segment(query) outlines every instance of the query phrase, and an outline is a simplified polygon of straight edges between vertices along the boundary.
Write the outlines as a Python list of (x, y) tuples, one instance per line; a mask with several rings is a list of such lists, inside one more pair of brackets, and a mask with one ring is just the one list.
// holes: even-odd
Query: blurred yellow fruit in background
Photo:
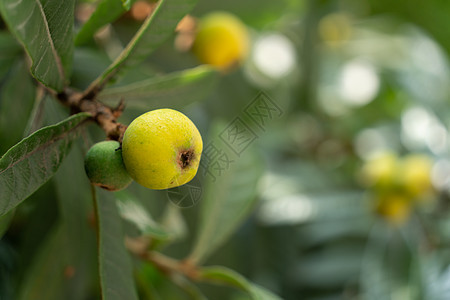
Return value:
[(205, 16), (199, 23), (197, 32), (193, 46), (192, 51), (202, 63), (208, 64), (216, 67), (222, 70), (226, 70), (234, 65), (238, 64), (247, 56), (249, 49), (249, 36), (245, 24), (232, 14), (224, 12), (214, 12)]
[(371, 188), (371, 192), (375, 200), (376, 212), (381, 215), (393, 223), (400, 224), (405, 222), (417, 204), (417, 200), (429, 199), (428, 195), (432, 195), (431, 171), (433, 162), (430, 157), (423, 154), (410, 154), (404, 157), (399, 157), (394, 153), (386, 151), (366, 162), (362, 169), (362, 176), (363, 182), (367, 187)]
[(398, 165), (398, 158), (396, 154), (391, 152), (386, 151), (378, 154), (373, 158), (366, 162), (362, 170), (362, 177), (363, 183), (367, 186), (373, 186), (381, 188), (385, 188), (390, 187), (395, 185), (396, 181)]
[(325, 43), (329, 46), (338, 46), (349, 39), (352, 33), (352, 30), (350, 18), (345, 14), (339, 13), (333, 13), (328, 15), (327, 15), (320, 20), (318, 29), (320, 37), (324, 43)]
[(377, 204), (376, 209), (377, 213), (382, 216), (389, 221), (394, 224), (399, 225), (403, 224), (409, 217), (411, 213), (412, 209), (412, 204), (409, 198), (403, 195), (397, 194), (393, 194), (389, 195), (383, 196), (377, 200)]
[(422, 196), (428, 192), (432, 189), (431, 177), (432, 161), (428, 156), (421, 154), (412, 154), (405, 157), (401, 163), (400, 178), (402, 185), (409, 194), (414, 197)]

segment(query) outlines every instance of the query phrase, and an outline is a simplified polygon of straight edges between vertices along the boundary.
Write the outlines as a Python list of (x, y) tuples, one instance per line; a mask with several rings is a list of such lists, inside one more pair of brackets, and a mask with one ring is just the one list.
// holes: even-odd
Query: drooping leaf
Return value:
[(3, 299), (13, 299), (14, 291), (13, 274), (17, 269), (14, 264), (14, 257), (16, 253), (8, 244), (2, 241), (0, 236), (0, 297)]
[(186, 279), (180, 278), (182, 279), (178, 280), (177, 284), (188, 296), (189, 294), (189, 299), (194, 300), (207, 300), (206, 296), (205, 296), (202, 292), (195, 284), (190, 281)]
[(418, 287), (422, 287), (421, 298), (429, 300), (445, 300), (450, 294), (450, 287), (448, 283), (450, 278), (450, 269), (447, 265), (444, 270), (441, 270), (442, 266), (442, 258), (439, 253), (433, 252), (434, 253), (427, 254), (417, 258), (417, 263), (419, 263), (419, 282), (416, 281), (410, 284), (414, 284)]
[[(255, 204), (256, 198), (256, 187), (263, 170), (261, 161), (253, 150), (249, 147), (241, 156), (233, 158), (230, 153), (228, 156), (229, 164), (229, 170), (222, 170), (220, 174), (218, 173), (215, 179), (209, 176), (205, 178), (205, 187), (204, 196), (201, 202), (200, 220), (197, 239), (189, 258), (195, 262), (202, 261), (226, 240), (248, 215)], [(214, 140), (215, 146), (225, 153), (226, 145)], [(199, 170), (199, 172), (205, 172), (209, 168), (215, 169), (214, 165)], [(225, 169), (226, 165), (222, 164), (221, 168)], [(223, 162), (226, 159), (221, 158)]]
[(140, 264), (135, 274), (137, 283), (139, 287), (139, 290), (142, 295), (144, 299), (158, 300), (162, 300), (162, 297), (160, 295), (160, 290), (156, 287), (159, 285), (165, 280), (167, 280), (163, 274), (152, 264), (148, 262), (144, 262)]
[(92, 38), (96, 31), (105, 25), (114, 21), (124, 13), (129, 10), (131, 6), (136, 0), (131, 0), (127, 1), (128, 9), (124, 4), (123, 0), (101, 0), (97, 5), (95, 10), (88, 20), (83, 25), (77, 34), (75, 38), (75, 45), (79, 46), (87, 42)]
[(53, 178), (58, 200), (59, 211), (62, 225), (64, 230), (64, 236), (69, 265), (74, 272), (68, 280), (66, 297), (64, 299), (68, 300), (87, 299), (91, 291), (91, 283), (95, 276), (96, 267), (96, 240), (95, 233), (88, 221), (92, 210), (91, 190), (89, 181), (85, 174), (84, 167), (83, 154), (80, 148), (81, 141), (75, 144), (56, 174)]
[(168, 107), (177, 108), (203, 99), (211, 92), (214, 87), (218, 77), (216, 72), (208, 66), (201, 66), (190, 69), (172, 73), (164, 76), (151, 78), (149, 79), (123, 86), (110, 88), (103, 91), (99, 94), (98, 99), (108, 104), (117, 104), (121, 99), (125, 99), (128, 107), (133, 108), (146, 109), (158, 107)]
[(366, 248), (364, 255), (361, 262), (360, 279), (361, 293), (364, 297), (364, 299), (372, 300), (385, 298), (387, 296), (392, 294), (392, 286), (394, 281), (390, 277), (389, 271), (385, 263), (386, 255), (386, 251), (388, 248), (390, 234), (387, 234), (387, 225), (380, 222), (374, 224), (372, 229), (368, 236)]
[(77, 137), (79, 129), (83, 123), (90, 115), (86, 113), (80, 113), (69, 118), (59, 123), (40, 129), (14, 146), (4, 154), (0, 160), (0, 216), (5, 214), (18, 205), (52, 177), (59, 167), (69, 150), (73, 140)]
[(170, 234), (159, 224), (154, 220), (146, 209), (129, 193), (125, 191), (120, 191), (115, 193), (120, 214), (125, 220), (127, 220), (133, 224), (138, 228), (142, 235), (153, 237), (159, 239), (165, 239), (169, 238)]
[(53, 300), (66, 299), (65, 286), (66, 276), (71, 275), (68, 273), (68, 254), (68, 250), (64, 231), (60, 223), (49, 235), (46, 240), (40, 248), (34, 260), (28, 270), (25, 279), (20, 287), (20, 293), (17, 299), (24, 300), (40, 299)]
[(169, 204), (166, 207), (161, 218), (160, 222), (166, 231), (170, 233), (170, 240), (172, 241), (181, 239), (185, 238), (188, 233), (187, 225), (181, 212), (181, 208), (177, 206)]
[(178, 22), (188, 13), (192, 10), (198, 0), (160, 0), (151, 15), (146, 19), (141, 27), (123, 51), (102, 75), (101, 75), (92, 83), (87, 92), (91, 92), (102, 87), (116, 75), (121, 70), (127, 67), (136, 65), (143, 61), (146, 57), (162, 44), (166, 39), (173, 35)]
[[(58, 196), (60, 214), (62, 221), (65, 225), (69, 237), (76, 240), (85, 238), (87, 230), (92, 231), (89, 227), (88, 222), (80, 222), (80, 220), (87, 220), (88, 216), (92, 208), (90, 183), (85, 173), (84, 168), (83, 154), (77, 142), (68, 155), (66, 161), (64, 161), (53, 179), (55, 182), (56, 191)], [(75, 247), (76, 252), (80, 251), (84, 244), (81, 239)]]
[(280, 300), (282, 299), (268, 290), (256, 284), (250, 282), (244, 277), (240, 274), (230, 269), (220, 266), (212, 266), (210, 267), (205, 267), (201, 269), (201, 278), (204, 280), (219, 284), (225, 284), (239, 289), (244, 291), (248, 293), (252, 300)]
[(5, 80), (0, 92), (0, 150), (1, 155), (24, 137), (23, 135), (27, 121), (31, 113), (36, 93), (36, 89), (31, 76), (30, 76), (24, 61), (16, 61)]
[(259, 285), (255, 284), (251, 284), (250, 287), (249, 292), (251, 296), (252, 296), (254, 300), (281, 300), (281, 298), (268, 290)]
[(121, 300), (125, 299), (134, 300), (138, 299), (135, 285), (133, 279), (133, 275), (132, 262), (124, 244), (124, 235), (120, 216), (116, 204), (111, 193), (96, 188), (98, 195), (95, 200), (98, 224), (99, 246), (99, 264), (100, 282), (102, 294), (102, 299), (109, 300)]
[(12, 35), (7, 32), (0, 32), (0, 80), (4, 77), (11, 67), (15, 61), (15, 58), (20, 54), (21, 50), (20, 46), (13, 37)]
[(0, 239), (7, 230), (12, 219), (14, 215), (14, 210), (11, 210), (10, 212), (2, 216), (0, 216)]
[(216, 283), (226, 284), (242, 290), (247, 290), (248, 286), (248, 282), (243, 276), (232, 270), (222, 266), (209, 266), (201, 269), (201, 278), (208, 281)]
[[(59, 223), (58, 216), (56, 197), (52, 182), (47, 182), (34, 193), (29, 198), (26, 202), (14, 209), (17, 223), (11, 224), (20, 226), (20, 232), (24, 239), (19, 248), (17, 249), (19, 256), (16, 261), (20, 261), (20, 266), (11, 261), (17, 272), (24, 274), (28, 272), (38, 254), (39, 250), (47, 242), (48, 238), (55, 229)], [(18, 228), (13, 226), (11, 229)]]
[(57, 91), (61, 91), (66, 83), (66, 78), (71, 72), (73, 48), (73, 21), (75, 0), (49, 0), (45, 1), (41, 0), (26, 1), (22, 0), (2, 0), (0, 3), (0, 11), (4, 19), (11, 31), (22, 44), (32, 61), (31, 72), (33, 76), (45, 85)]

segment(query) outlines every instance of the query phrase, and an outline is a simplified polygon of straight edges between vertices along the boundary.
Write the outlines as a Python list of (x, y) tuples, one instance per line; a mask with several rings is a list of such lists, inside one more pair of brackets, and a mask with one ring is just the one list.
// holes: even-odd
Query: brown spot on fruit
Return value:
[(181, 169), (185, 169), (186, 168), (190, 165), (192, 160), (193, 160), (194, 154), (193, 150), (184, 150), (184, 151), (179, 152), (177, 162)]

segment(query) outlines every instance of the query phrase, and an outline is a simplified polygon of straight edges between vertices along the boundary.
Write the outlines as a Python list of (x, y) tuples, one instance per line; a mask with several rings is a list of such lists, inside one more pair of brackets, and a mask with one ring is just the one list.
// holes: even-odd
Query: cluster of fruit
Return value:
[[(182, 185), (190, 181), (197, 174), (202, 148), (202, 142), (200, 134), (194, 124), (184, 115), (179, 112), (169, 109), (161, 109), (148, 112), (135, 119), (128, 127), (124, 134), (122, 144), (116, 141), (105, 141), (95, 144), (88, 152), (85, 159), (85, 169), (91, 183), (111, 191), (116, 191), (126, 188), (134, 180), (138, 183), (150, 189), (166, 189)], [(196, 24), (195, 36), (193, 40), (191, 50), (202, 63), (208, 64), (220, 70), (225, 71), (241, 63), (247, 54), (249, 46), (249, 36), (245, 25), (236, 17), (231, 14), (223, 12), (215, 12), (206, 16)]]
[(124, 133), (122, 144), (116, 141), (103, 141), (92, 146), (86, 155), (85, 162), (85, 170), (91, 183), (111, 191), (116, 191), (126, 188), (134, 180), (138, 183), (150, 189), (166, 189), (182, 185), (190, 181), (196, 175), (199, 164), (203, 145), (200, 133), (191, 120), (183, 114), (177, 111), (169, 109), (158, 109), (146, 113), (133, 120)]
[(376, 212), (390, 221), (397, 224), (404, 223), (410, 215), (414, 206), (420, 203), (424, 203), (426, 199), (430, 199), (433, 193), (433, 188), (431, 178), (432, 161), (428, 156), (421, 154), (412, 154), (402, 157), (398, 157), (395, 153), (389, 152), (384, 152), (376, 156), (372, 159), (366, 162), (362, 169), (362, 180), (365, 186), (371, 189), (372, 195), (375, 199), (375, 206)]

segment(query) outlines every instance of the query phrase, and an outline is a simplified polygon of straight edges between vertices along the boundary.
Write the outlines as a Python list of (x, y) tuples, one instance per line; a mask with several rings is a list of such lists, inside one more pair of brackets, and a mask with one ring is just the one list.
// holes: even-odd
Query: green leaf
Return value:
[(4, 154), (0, 160), (0, 216), (5, 214), (18, 205), (52, 177), (67, 154), (73, 141), (78, 136), (78, 130), (82, 124), (90, 115), (86, 113), (80, 113), (69, 118), (59, 123), (40, 129), (14, 146)]
[(168, 204), (165, 209), (161, 218), (160, 222), (166, 231), (170, 233), (170, 241), (180, 240), (186, 237), (188, 233), (187, 225), (181, 212), (181, 208), (174, 205)]
[(129, 10), (131, 6), (136, 0), (127, 1), (130, 7), (126, 8), (122, 0), (101, 0), (98, 4), (95, 10), (86, 23), (84, 23), (75, 38), (75, 45), (78, 46), (82, 45), (88, 42), (99, 29), (105, 25), (114, 21), (124, 13)]
[(152, 238), (151, 249), (160, 248), (170, 243), (185, 237), (187, 233), (187, 228), (179, 208), (169, 203), (162, 214), (160, 222), (155, 221), (147, 209), (135, 196), (124, 190), (115, 193), (117, 204), (121, 217), (134, 225), (139, 230), (141, 235)]
[[(251, 211), (256, 201), (256, 187), (263, 170), (261, 160), (250, 147), (239, 157), (235, 157), (234, 162), (230, 163), (230, 168), (217, 177), (215, 181), (211, 177), (206, 178), (204, 197), (201, 201), (200, 221), (197, 239), (192, 252), (188, 259), (197, 262), (202, 261), (226, 240), (237, 228), (245, 219)], [(215, 140), (216, 146), (224, 152), (227, 146), (222, 144)], [(232, 159), (231, 153), (228, 157)]]
[[(23, 137), (28, 136), (42, 127), (46, 102), (51, 96), (45, 93), (43, 86), (37, 88), (33, 106), (31, 111), (23, 133)], [(50, 101), (54, 101), (52, 98)]]
[(91, 292), (91, 284), (96, 275), (96, 240), (95, 233), (87, 221), (92, 210), (91, 191), (90, 184), (84, 170), (84, 157), (79, 145), (83, 141), (79, 140), (75, 144), (53, 179), (57, 194), (59, 207), (60, 216), (64, 231), (64, 238), (70, 265), (74, 272), (67, 287), (68, 292), (64, 299), (69, 300), (88, 299)]
[(246, 292), (249, 294), (252, 300), (281, 300), (281, 298), (264, 288), (260, 286), (250, 282), (244, 277), (238, 273), (230, 269), (220, 266), (212, 266), (210, 267), (205, 267), (201, 269), (200, 274), (202, 280), (209, 281), (213, 283), (224, 284), (237, 288)]
[(92, 232), (87, 221), (80, 223), (80, 220), (86, 219), (92, 208), (90, 183), (85, 173), (84, 166), (84, 157), (79, 145), (81, 143), (76, 143), (61, 166), (53, 179), (58, 197), (60, 214), (62, 220), (66, 226), (67, 233), (71, 239), (80, 240), (75, 246), (75, 250), (80, 251), (84, 244), (81, 239), (86, 238), (86, 231)]
[(24, 300), (40, 299), (53, 300), (66, 299), (65, 288), (66, 279), (64, 275), (66, 267), (68, 266), (68, 250), (66, 240), (65, 233), (60, 223), (49, 235), (46, 240), (40, 248), (33, 262), (27, 271), (25, 279), (20, 287), (20, 293), (17, 299)]
[(98, 49), (85, 47), (76, 48), (74, 52), (74, 64), (72, 76), (70, 81), (72, 86), (80, 90), (84, 90), (85, 89), (110, 65), (111, 61), (106, 54), (99, 51)]
[(0, 92), (0, 141), (0, 153), (4, 153), (12, 146), (21, 140), (24, 136), (24, 132), (27, 121), (31, 113), (36, 94), (36, 88), (31, 76), (29, 74), (25, 61), (17, 60), (6, 77)]
[(147, 210), (129, 193), (125, 191), (120, 191), (115, 193), (117, 200), (117, 204), (121, 216), (136, 226), (140, 231), (142, 235), (148, 236), (164, 240), (169, 238), (170, 234), (160, 225), (155, 221), (153, 219)]
[(130, 300), (138, 299), (135, 284), (133, 280), (133, 275), (132, 262), (124, 244), (124, 234), (122, 226), (122, 222), (115, 202), (111, 193), (101, 190), (97, 188), (98, 196), (95, 200), (98, 224), (99, 244), (99, 265), (100, 281), (102, 293), (102, 299), (109, 300), (121, 300), (125, 299)]
[(160, 0), (152, 13), (145, 21), (141, 27), (123, 51), (101, 76), (95, 80), (88, 89), (87, 94), (102, 87), (112, 79), (122, 69), (139, 64), (144, 60), (167, 39), (174, 34), (177, 24), (186, 14), (192, 10), (198, 0)]
[[(424, 2), (419, 0), (403, 0), (392, 2), (394, 1), (382, 0), (370, 0), (371, 14), (386, 15), (386, 13), (397, 16), (408, 22), (414, 23), (420, 26), (443, 46), (448, 53), (450, 53), (450, 42), (448, 38), (448, 34), (446, 29), (448, 25), (448, 12), (450, 9), (450, 4), (448, 1), (434, 0)], [(420, 10), (415, 8), (420, 7)]]
[(189, 299), (194, 300), (207, 300), (206, 296), (202, 294), (202, 292), (195, 284), (188, 280), (182, 277), (179, 278), (177, 284), (188, 296), (189, 294)]
[(190, 69), (171, 73), (167, 75), (148, 79), (123, 86), (109, 88), (103, 91), (99, 94), (98, 99), (108, 104), (117, 104), (121, 99), (125, 99), (129, 108), (147, 109), (157, 107), (173, 107), (171, 108), (181, 107), (196, 101), (204, 99), (214, 88), (218, 78), (217, 72), (207, 66), (201, 66)]
[(32, 62), (31, 71), (34, 77), (45, 85), (57, 91), (61, 91), (66, 83), (66, 77), (71, 73), (73, 46), (73, 29), (74, 7), (75, 0), (66, 0), (62, 1), (58, 0), (34, 0), (30, 1), (16, 0), (0, 0), (0, 11), (4, 20), (7, 24), (11, 31), (22, 44), (30, 57)]
[(210, 266), (208, 267), (201, 268), (200, 275), (202, 279), (216, 283), (226, 284), (242, 290), (248, 290), (248, 280), (238, 273), (232, 270), (225, 267), (219, 266)]
[(0, 239), (7, 230), (14, 215), (14, 210), (11, 210), (10, 212), (2, 216), (0, 216)]
[(360, 265), (360, 280), (359, 284), (361, 288), (361, 293), (364, 297), (364, 299), (372, 300), (381, 299), (387, 295), (392, 294), (392, 285), (394, 285), (394, 281), (391, 276), (390, 278), (389, 269), (386, 264), (386, 255), (389, 244), (389, 239), (392, 238), (389, 232), (388, 224), (379, 221), (374, 224), (367, 238), (367, 243)]
[(124, 9), (128, 10), (126, 11), (130, 10), (132, 2), (131, 0), (121, 0), (123, 5)]
[(21, 47), (12, 36), (12, 35), (7, 32), (0, 32), (0, 79), (2, 79), (7, 73), (15, 61), (15, 59), (21, 52)]
[(148, 262), (143, 262), (139, 265), (135, 274), (137, 283), (139, 287), (139, 290), (141, 295), (141, 299), (156, 300), (162, 300), (162, 297), (160, 295), (160, 289), (158, 288), (162, 283), (163, 281), (168, 280), (154, 265)]
[(251, 296), (252, 296), (254, 300), (281, 300), (281, 298), (264, 288), (256, 284), (251, 284), (249, 292)]

